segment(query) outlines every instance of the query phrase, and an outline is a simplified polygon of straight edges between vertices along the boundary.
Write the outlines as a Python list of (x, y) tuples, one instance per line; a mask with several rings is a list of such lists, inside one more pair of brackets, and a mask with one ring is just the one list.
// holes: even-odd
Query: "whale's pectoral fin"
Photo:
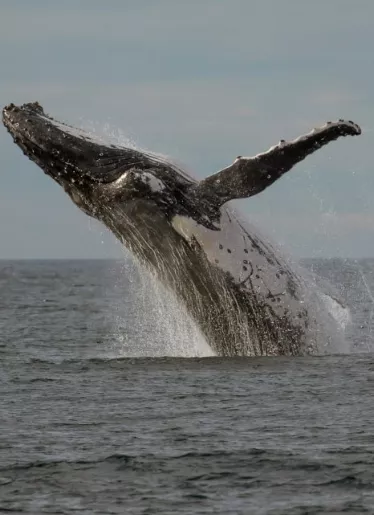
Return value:
[(238, 157), (232, 165), (201, 181), (197, 187), (199, 195), (210, 197), (216, 200), (220, 205), (232, 199), (250, 197), (262, 191), (278, 179), (295, 165), (309, 155), (328, 143), (342, 136), (362, 134), (359, 126), (350, 121), (340, 120), (336, 122), (329, 122), (320, 128), (316, 128), (309, 133), (289, 142), (282, 140), (276, 145), (265, 152), (252, 157)]

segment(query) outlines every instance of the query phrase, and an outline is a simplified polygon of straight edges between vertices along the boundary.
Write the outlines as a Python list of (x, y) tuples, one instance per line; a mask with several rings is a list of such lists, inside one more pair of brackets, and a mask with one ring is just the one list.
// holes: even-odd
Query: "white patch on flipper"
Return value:
[(146, 172), (139, 174), (139, 175), (143, 182), (144, 182), (150, 187), (153, 192), (161, 191), (165, 189), (165, 186), (163, 182), (159, 179), (154, 176), (154, 175), (147, 172)]
[(165, 185), (160, 179), (156, 178), (153, 174), (146, 172), (139, 172), (127, 171), (120, 176), (115, 182), (115, 185), (122, 186), (130, 176), (132, 180), (136, 179), (141, 181), (149, 187), (153, 192), (162, 191), (165, 189)]

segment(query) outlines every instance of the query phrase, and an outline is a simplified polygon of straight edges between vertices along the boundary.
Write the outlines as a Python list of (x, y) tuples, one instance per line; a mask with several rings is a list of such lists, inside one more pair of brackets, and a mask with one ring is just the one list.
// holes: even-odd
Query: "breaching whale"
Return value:
[(237, 157), (231, 165), (201, 181), (195, 180), (175, 164), (158, 155), (136, 149), (107, 144), (94, 138), (88, 133), (56, 121), (46, 114), (39, 103), (29, 103), (18, 107), (12, 104), (3, 109), (3, 122), (22, 151), (62, 187), (81, 210), (104, 223), (135, 256), (142, 264), (155, 273), (160, 281), (173, 291), (195, 321), (216, 354), (225, 356), (244, 355), (299, 355), (322, 352), (331, 335), (330, 329), (335, 322), (328, 311), (324, 298), (289, 263), (251, 224), (244, 222), (229, 204), (229, 200), (253, 196), (260, 193), (307, 156), (338, 137), (361, 134), (360, 127), (351, 121), (330, 122), (292, 141), (281, 141), (267, 151), (251, 157)]

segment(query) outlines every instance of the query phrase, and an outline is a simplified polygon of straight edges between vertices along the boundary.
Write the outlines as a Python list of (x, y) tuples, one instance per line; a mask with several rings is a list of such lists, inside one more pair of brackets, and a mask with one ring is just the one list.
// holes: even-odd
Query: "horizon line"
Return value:
[[(124, 256), (123, 258), (119, 257), (60, 257), (62, 258), (54, 257), (29, 257), (25, 258), (19, 257), (14, 258), (0, 257), (0, 262), (14, 262), (37, 261), (120, 261), (135, 260), (130, 256), (128, 257)], [(358, 261), (373, 260), (374, 256), (351, 257), (335, 256), (305, 256), (299, 257), (293, 256), (292, 259), (295, 260), (330, 260), (353, 261)]]

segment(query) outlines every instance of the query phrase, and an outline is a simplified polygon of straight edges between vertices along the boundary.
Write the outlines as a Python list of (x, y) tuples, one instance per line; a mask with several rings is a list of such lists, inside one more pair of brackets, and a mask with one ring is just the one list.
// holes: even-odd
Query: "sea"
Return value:
[(126, 257), (117, 261), (0, 261), (0, 514), (180, 514), (271, 515), (374, 514), (374, 296), (374, 260), (309, 259), (302, 264), (331, 282), (351, 308), (352, 323), (347, 332), (351, 353), (310, 357), (228, 358), (215, 357), (198, 330), (173, 298)]

